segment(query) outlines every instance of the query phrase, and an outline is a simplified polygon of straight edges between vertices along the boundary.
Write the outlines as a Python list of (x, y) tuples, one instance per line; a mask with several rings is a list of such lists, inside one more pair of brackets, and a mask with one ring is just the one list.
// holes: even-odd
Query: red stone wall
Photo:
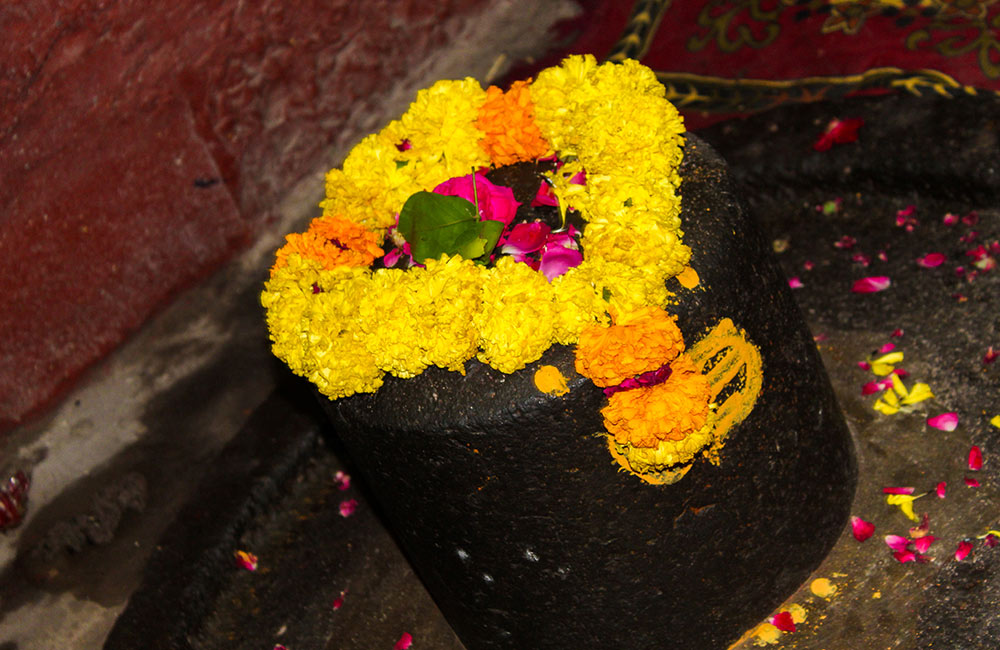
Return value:
[(177, 291), (197, 281), (249, 243), (265, 224), (277, 196), (320, 163), (333, 145), (346, 145), (340, 132), (348, 116), (404, 76), (408, 66), (447, 44), (446, 21), (470, 19), (492, 0), (271, 0), (249, 1), (30, 0), (0, 3), (0, 174), (0, 350), (0, 430), (9, 429), (65, 389), (83, 369), (109, 351)]

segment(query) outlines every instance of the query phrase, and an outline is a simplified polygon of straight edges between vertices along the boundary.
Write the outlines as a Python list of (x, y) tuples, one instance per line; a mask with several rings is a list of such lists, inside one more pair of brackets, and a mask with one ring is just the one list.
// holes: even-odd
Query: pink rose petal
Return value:
[(798, 276), (792, 277), (788, 279), (788, 284), (790, 288), (795, 289), (803, 288), (804, 285)]
[(894, 350), (896, 346), (894, 343), (889, 342), (880, 347), (878, 351), (881, 354), (886, 354)]
[(980, 448), (974, 445), (970, 449), (968, 457), (968, 466), (970, 470), (977, 471), (981, 470), (983, 463), (982, 454)]
[(786, 611), (782, 611), (770, 618), (770, 623), (783, 632), (792, 633), (796, 631), (796, 626), (793, 618), (790, 612)]
[(993, 534), (987, 534), (984, 540), (984, 545), (990, 548), (996, 547), (1000, 542), (1000, 538)]
[(918, 538), (913, 542), (915, 550), (921, 554), (926, 554), (929, 548), (937, 538), (932, 535), (926, 535)]
[(253, 572), (257, 570), (258, 566), (258, 557), (251, 553), (237, 549), (234, 554), (238, 565), (245, 570)]
[(903, 563), (912, 562), (918, 560), (916, 552), (904, 549), (893, 552), (893, 556), (898, 562)]
[(935, 490), (937, 497), (941, 499), (944, 499), (946, 495), (946, 482), (939, 482), (936, 487)]
[(965, 559), (970, 553), (972, 551), (973, 545), (970, 541), (964, 540), (958, 543), (954, 556), (956, 560), (961, 561)]
[(334, 478), (335, 483), (340, 491), (345, 491), (350, 488), (351, 483), (351, 479), (350, 475), (342, 471), (336, 471)]
[(984, 356), (982, 361), (983, 365), (987, 365), (991, 364), (996, 361), (997, 358), (1000, 358), (1000, 350), (994, 350), (994, 346), (989, 346), (985, 355)]
[(912, 494), (916, 491), (914, 487), (883, 487), (883, 494), (903, 494), (907, 495)]
[(409, 633), (403, 633), (398, 641), (393, 645), (393, 650), (406, 650), (412, 646), (413, 642), (413, 636)]
[(865, 396), (877, 393), (883, 390), (883, 388), (880, 382), (868, 382), (862, 386), (862, 395)]
[(852, 516), (851, 519), (852, 533), (856, 540), (860, 542), (864, 542), (873, 535), (875, 528), (874, 524), (864, 520), (856, 516)]
[(513, 221), (517, 208), (521, 204), (515, 200), (512, 189), (508, 187), (495, 185), (480, 173), (476, 173), (474, 177), (470, 174), (452, 178), (436, 186), (433, 191), (437, 194), (449, 196), (458, 196), (477, 204), (479, 214), (482, 220), (496, 220), (508, 225)]
[(551, 231), (551, 227), (538, 221), (528, 223), (520, 223), (514, 226), (506, 236), (501, 249), (504, 254), (512, 255), (517, 254), (522, 255), (538, 251), (544, 244), (547, 237)]
[(964, 483), (969, 487), (980, 487), (980, 483), (976, 478), (964, 477)]
[(895, 534), (885, 535), (884, 540), (887, 546), (894, 551), (900, 551), (906, 549), (910, 543), (910, 540), (904, 537)]
[(890, 337), (901, 337), (905, 334), (904, 333), (903, 329), (900, 328), (896, 328), (890, 335)]
[(539, 270), (550, 282), (563, 274), (569, 269), (577, 266), (581, 264), (583, 260), (582, 254), (579, 250), (557, 245), (547, 245), (541, 255)]
[(543, 180), (540, 185), (535, 197), (531, 203), (531, 207), (546, 206), (558, 206), (558, 198), (549, 183)]
[(834, 244), (835, 247), (841, 249), (845, 249), (845, 250), (853, 248), (857, 241), (854, 237), (848, 235), (844, 235), (836, 242)]
[(944, 214), (943, 221), (944, 225), (949, 226), (953, 226), (959, 222), (959, 216), (955, 214), (951, 213)]
[(956, 429), (958, 422), (958, 417), (956, 412), (948, 412), (927, 419), (927, 424), (932, 427), (943, 431), (950, 432)]
[(807, 271), (812, 271), (815, 267), (815, 263), (809, 260), (808, 260), (803, 263), (803, 269)]
[(886, 276), (870, 276), (856, 281), (852, 286), (851, 291), (855, 293), (873, 293), (882, 291), (886, 289), (890, 286), (891, 282), (890, 278)]
[(866, 371), (871, 370), (871, 366), (869, 362), (865, 361), (859, 361), (861, 362), (857, 362), (858, 367), (861, 369)]
[(941, 265), (945, 261), (946, 257), (941, 253), (930, 253), (917, 260), (918, 265), (925, 268), (933, 268)]
[(354, 499), (343, 500), (339, 505), (339, 514), (345, 518), (351, 516), (355, 511), (358, 505), (358, 501)]

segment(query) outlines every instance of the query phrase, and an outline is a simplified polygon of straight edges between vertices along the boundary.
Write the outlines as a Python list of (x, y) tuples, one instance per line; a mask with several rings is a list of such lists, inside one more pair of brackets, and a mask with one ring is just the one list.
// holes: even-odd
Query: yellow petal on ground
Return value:
[(838, 589), (828, 578), (817, 578), (810, 583), (810, 589), (813, 594), (821, 598), (829, 599), (837, 593)]
[(893, 373), (891, 377), (893, 391), (901, 398), (906, 398), (909, 392), (897, 374)]
[(534, 382), (538, 390), (549, 395), (560, 396), (569, 392), (566, 377), (555, 366), (549, 365), (543, 365), (534, 373)]
[(894, 407), (898, 407), (899, 401), (894, 392), (888, 392), (887, 390), (884, 394), (882, 399), (889, 405)]
[(888, 504), (898, 506), (905, 516), (911, 520), (919, 523), (920, 519), (914, 512), (913, 507), (913, 501), (918, 498), (924, 496), (924, 494), (918, 495), (896, 494), (889, 494), (886, 499)]
[(908, 405), (917, 403), (934, 397), (934, 396), (928, 384), (920, 382), (918, 382), (912, 388), (907, 396), (902, 399), (902, 403)]
[(880, 397), (873, 406), (874, 410), (886, 415), (892, 415), (898, 412), (899, 408), (896, 406), (891, 406), (888, 404), (886, 404)]
[(879, 376), (885, 376), (891, 373), (894, 369), (894, 365), (903, 360), (903, 353), (898, 351), (886, 354), (871, 362), (871, 368), (873, 373)]
[(993, 417), (990, 421), (990, 423), (994, 426), (998, 428), (1000, 428), (1000, 415), (998, 415)]

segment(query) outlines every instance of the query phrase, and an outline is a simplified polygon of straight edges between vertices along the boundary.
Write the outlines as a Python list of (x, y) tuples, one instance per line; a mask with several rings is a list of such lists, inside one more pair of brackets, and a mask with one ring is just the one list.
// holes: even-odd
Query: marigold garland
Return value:
[[(493, 86), (484, 91), (476, 80), (442, 81), (420, 92), (407, 112), (380, 131), (363, 139), (348, 155), (342, 167), (328, 172), (322, 213), (304, 234), (287, 236), (262, 295), (275, 354), (332, 399), (377, 390), (386, 372), (406, 379), (433, 365), (460, 372), (472, 357), (508, 374), (539, 358), (551, 344), (578, 345), (577, 370), (601, 386), (610, 386), (670, 363), (671, 374), (662, 384), (614, 393), (603, 413), (616, 453), (624, 454), (635, 471), (659, 471), (689, 460), (710, 442), (713, 415), (707, 381), (691, 364), (675, 321), (663, 309), (669, 297), (665, 281), (685, 269), (691, 252), (682, 242), (678, 168), (682, 155), (684, 125), (652, 71), (634, 61), (599, 65), (590, 55), (569, 57), (561, 65), (542, 71), (534, 82), (516, 82), (506, 93)], [(489, 269), (457, 256), (428, 260), (425, 267), (368, 269), (383, 253), (382, 240), (408, 197), (472, 170), (534, 160), (554, 153), (562, 163), (549, 177), (562, 211), (572, 206), (587, 223), (579, 243), (584, 260), (550, 282), (540, 272), (505, 255)]]

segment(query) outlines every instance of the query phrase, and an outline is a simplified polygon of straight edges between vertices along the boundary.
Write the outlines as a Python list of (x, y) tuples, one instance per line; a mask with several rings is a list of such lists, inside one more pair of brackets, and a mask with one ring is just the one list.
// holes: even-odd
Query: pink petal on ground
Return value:
[(355, 511), (358, 505), (357, 499), (349, 499), (342, 501), (339, 505), (339, 512), (342, 517), (348, 517), (352, 515)]
[(879, 348), (878, 352), (881, 354), (887, 354), (895, 349), (895, 344), (890, 342), (885, 344)]
[(403, 633), (398, 641), (393, 645), (393, 650), (406, 650), (412, 646), (413, 642), (413, 636), (409, 633)]
[(984, 539), (984, 545), (990, 548), (996, 547), (1000, 542), (1000, 538), (993, 534), (988, 534)]
[(865, 361), (859, 361), (861, 362), (857, 362), (858, 367), (866, 371), (871, 370), (871, 366), (869, 362)]
[(887, 546), (894, 551), (898, 551), (905, 550), (911, 541), (904, 537), (895, 534), (885, 535), (884, 540)]
[(965, 559), (970, 553), (972, 551), (973, 545), (970, 541), (964, 540), (958, 543), (954, 556), (956, 560), (961, 561)]
[(983, 462), (982, 455), (980, 448), (974, 445), (970, 449), (968, 457), (968, 466), (970, 470), (977, 471), (981, 470)]
[(792, 633), (796, 631), (796, 625), (790, 612), (786, 611), (782, 611), (772, 617), (769, 622), (783, 632)]
[(841, 249), (849, 249), (853, 247), (857, 242), (857, 240), (851, 236), (847, 235), (843, 235), (837, 242), (833, 243), (835, 247)]
[(948, 213), (944, 215), (943, 220), (944, 225), (948, 226), (952, 226), (958, 223), (959, 219), (958, 215), (952, 213)]
[(929, 516), (925, 513), (922, 518), (921, 522), (918, 526), (909, 528), (909, 534), (912, 539), (918, 539), (927, 536), (929, 528)]
[(921, 554), (926, 554), (929, 548), (937, 538), (932, 535), (927, 535), (916, 539), (913, 543), (916, 551)]
[(281, 644), (275, 644), (272, 650), (288, 650), (287, 647)]
[(970, 213), (962, 217), (961, 220), (963, 224), (971, 226), (978, 224), (979, 218), (977, 211), (971, 211)]
[(803, 288), (804, 285), (798, 276), (792, 277), (788, 279), (788, 284), (790, 288), (795, 289)]
[(886, 251), (882, 250), (877, 253), (877, 257), (880, 261), (884, 262), (888, 261), (888, 257)]
[(808, 260), (803, 263), (803, 266), (804, 270), (809, 271), (814, 270), (815, 266), (814, 262)]
[(885, 494), (903, 494), (907, 495), (912, 494), (916, 491), (914, 487), (884, 487), (882, 491)]
[(935, 488), (935, 492), (938, 498), (944, 499), (946, 495), (946, 482), (939, 482)]
[(852, 261), (860, 264), (866, 267), (870, 265), (871, 261), (871, 257), (862, 253), (857, 253), (852, 256)]
[(338, 596), (332, 603), (332, 608), (335, 612), (343, 607), (347, 590), (343, 590)]
[(987, 365), (991, 364), (996, 361), (997, 358), (1000, 358), (1000, 351), (994, 350), (994, 346), (990, 346), (984, 356), (982, 361), (983, 365)]
[(976, 478), (964, 477), (964, 483), (969, 487), (980, 487), (980, 483)]
[(882, 291), (886, 289), (890, 286), (891, 282), (890, 278), (886, 276), (870, 276), (856, 281), (852, 286), (851, 291), (855, 293), (873, 293)]
[(933, 268), (941, 265), (946, 259), (942, 253), (930, 253), (917, 259), (918, 265), (925, 268)]
[(927, 419), (927, 425), (943, 431), (950, 432), (956, 429), (958, 422), (958, 417), (956, 412), (948, 412)]
[(902, 337), (904, 334), (904, 330), (900, 328), (896, 328), (890, 335), (890, 337)]
[(912, 217), (916, 212), (916, 205), (909, 205), (907, 207), (897, 211), (897, 217), (901, 218), (905, 218)]
[(918, 559), (916, 552), (904, 549), (893, 552), (893, 556), (898, 562), (903, 563), (912, 562)]
[(862, 386), (862, 395), (865, 396), (880, 392), (884, 389), (879, 382), (868, 382)]
[(855, 142), (858, 138), (858, 131), (865, 121), (860, 118), (850, 118), (845, 120), (834, 119), (829, 122), (823, 134), (814, 142), (813, 147), (815, 151), (827, 151), (835, 144), (841, 144)]
[(531, 207), (546, 206), (558, 206), (558, 200), (554, 191), (550, 185), (547, 182), (543, 180), (540, 185), (535, 197), (531, 203)]
[(351, 483), (351, 479), (350, 475), (342, 471), (336, 471), (334, 478), (335, 483), (340, 491), (345, 491), (350, 488)]
[(856, 516), (852, 516), (851, 519), (852, 533), (856, 540), (860, 542), (864, 542), (873, 535), (875, 528), (874, 524), (864, 520)]

